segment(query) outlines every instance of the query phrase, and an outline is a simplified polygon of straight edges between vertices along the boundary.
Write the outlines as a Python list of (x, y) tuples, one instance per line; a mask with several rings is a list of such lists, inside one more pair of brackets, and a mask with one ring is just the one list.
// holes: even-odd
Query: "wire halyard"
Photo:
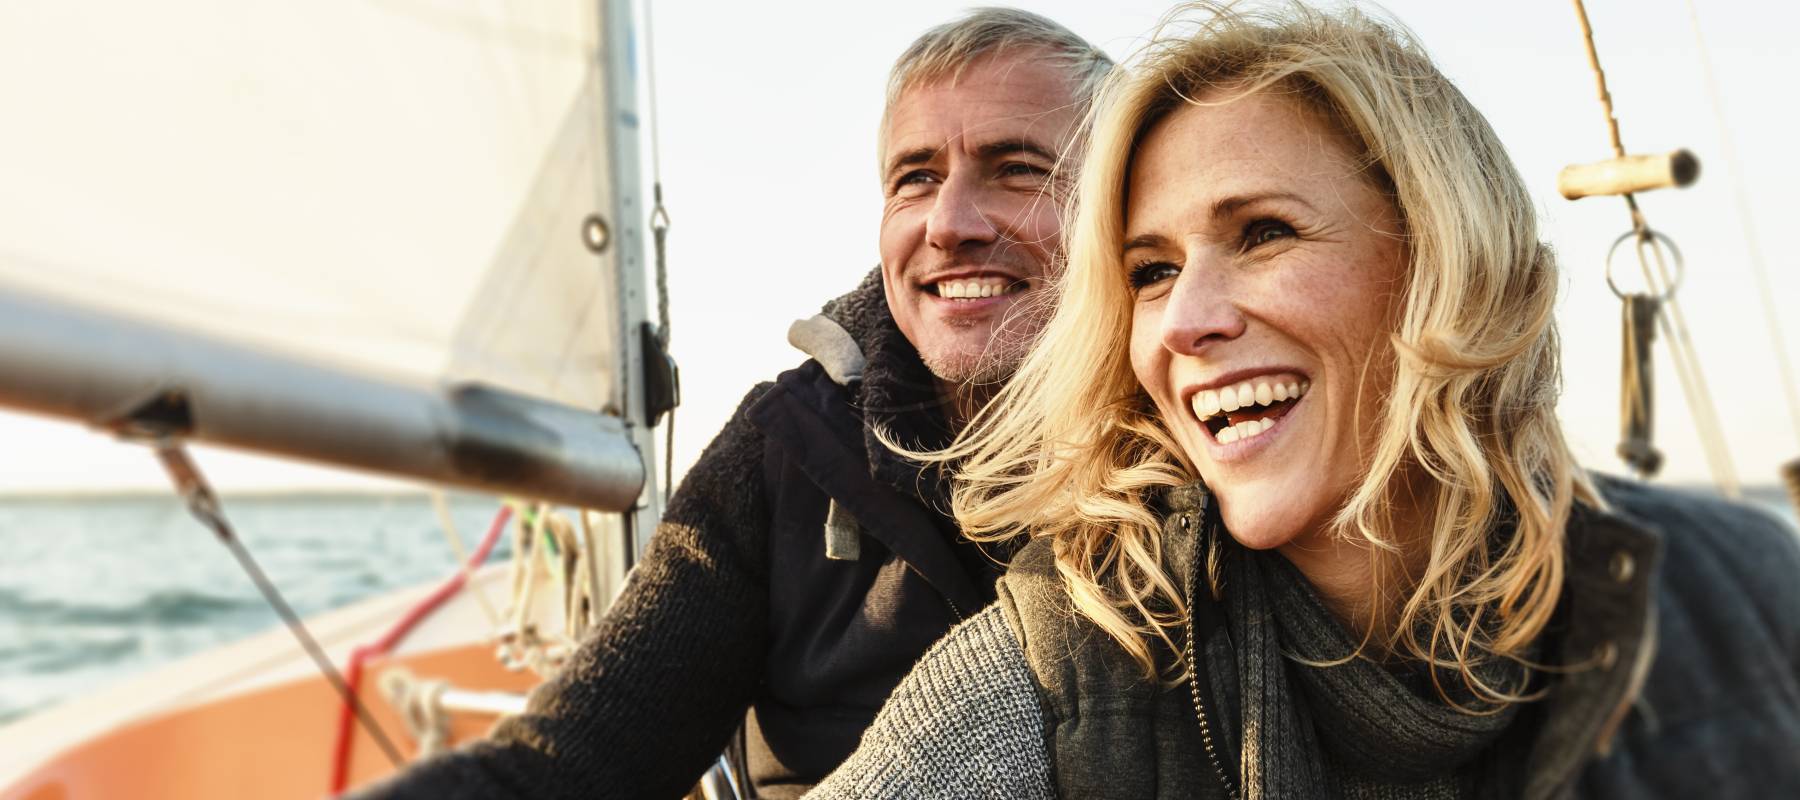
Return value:
[(326, 655), (321, 647), (245, 547), (225, 517), (218, 497), (180, 441), (170, 437), (159, 437), (153, 443), (156, 454), (191, 513), (225, 545), (319, 670), (394, 767), (398, 769), (405, 763), (398, 750)]
[[(1788, 354), (1774, 299), (1774, 293), (1760, 246), (1747, 186), (1725, 111), (1722, 93), (1700, 22), (1697, 7), (1693, 0), (1686, 1), (1703, 78), (1733, 190), (1735, 204), (1749, 258), (1749, 263), (1777, 365), (1796, 443), (1800, 445), (1800, 383)], [(1782, 472), (1789, 489), (1791, 502), (1800, 511), (1800, 456), (1783, 465)]]
[[(665, 205), (660, 169), (660, 143), (654, 46), (655, 40), (651, 0), (644, 0), (644, 28), (647, 95), (646, 109), (649, 120), (651, 155), (653, 205), (649, 220), (653, 237), (658, 316), (657, 338), (666, 356), (672, 337), (667, 262), (667, 237), (672, 221)], [(664, 465), (665, 473), (662, 487), (665, 503), (668, 494), (673, 492), (673, 451), (676, 407), (671, 406), (667, 413), (665, 430)], [(677, 388), (676, 405), (680, 402)]]

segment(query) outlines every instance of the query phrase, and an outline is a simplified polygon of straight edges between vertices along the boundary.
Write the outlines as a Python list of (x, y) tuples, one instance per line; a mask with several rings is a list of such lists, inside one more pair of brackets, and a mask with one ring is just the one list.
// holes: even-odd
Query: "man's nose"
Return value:
[(985, 190), (969, 175), (952, 175), (938, 189), (931, 212), (926, 221), (926, 240), (931, 247), (950, 253), (973, 244), (985, 244), (993, 242), (997, 236), (997, 229), (988, 217), (984, 208)]
[(1162, 316), (1162, 339), (1165, 347), (1175, 353), (1197, 355), (1214, 345), (1243, 336), (1248, 322), (1238, 304), (1238, 299), (1229, 271), (1207, 261), (1205, 257), (1190, 258), (1176, 278)]

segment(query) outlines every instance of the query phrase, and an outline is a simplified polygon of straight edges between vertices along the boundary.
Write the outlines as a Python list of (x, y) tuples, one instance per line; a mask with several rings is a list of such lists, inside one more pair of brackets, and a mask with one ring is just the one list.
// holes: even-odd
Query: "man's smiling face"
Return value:
[(1060, 215), (1050, 174), (1081, 118), (1068, 73), (1033, 50), (982, 57), (956, 77), (928, 83), (903, 91), (889, 111), (883, 177), (885, 204), (879, 243), (888, 304), (895, 321), (936, 377), (948, 383), (996, 381), (1011, 373), (1042, 324), (1042, 315), (1023, 313), (1044, 289), (1051, 266), (1060, 250)]

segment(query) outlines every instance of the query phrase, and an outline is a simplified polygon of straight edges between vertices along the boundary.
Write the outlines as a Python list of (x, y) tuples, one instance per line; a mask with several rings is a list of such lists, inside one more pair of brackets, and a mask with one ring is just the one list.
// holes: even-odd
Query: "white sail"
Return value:
[(602, 33), (594, 2), (464, 3), (421, 0), (176, 0), (154, 3), (10, 2), (0, 11), (0, 287), (12, 286), (333, 364), (428, 380), (475, 380), (593, 410), (611, 401), (619, 324), (612, 266), (617, 246), (599, 258), (582, 244), (582, 220), (610, 206), (598, 41)]

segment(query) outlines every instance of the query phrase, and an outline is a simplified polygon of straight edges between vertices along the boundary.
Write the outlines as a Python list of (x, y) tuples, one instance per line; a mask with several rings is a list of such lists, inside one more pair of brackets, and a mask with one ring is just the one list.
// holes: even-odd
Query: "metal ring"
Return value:
[[(1651, 246), (1665, 246), (1673, 258), (1675, 269), (1673, 281), (1657, 299), (1666, 300), (1673, 296), (1685, 279), (1685, 263), (1680, 251), (1672, 239), (1660, 232), (1652, 229), (1645, 229), (1643, 237), (1649, 240)], [(1639, 240), (1640, 234), (1634, 230), (1621, 235), (1607, 251), (1605, 277), (1609, 289), (1622, 300), (1626, 298), (1626, 293), (1620, 290), (1613, 277), (1613, 261), (1619, 247), (1629, 241)]]

